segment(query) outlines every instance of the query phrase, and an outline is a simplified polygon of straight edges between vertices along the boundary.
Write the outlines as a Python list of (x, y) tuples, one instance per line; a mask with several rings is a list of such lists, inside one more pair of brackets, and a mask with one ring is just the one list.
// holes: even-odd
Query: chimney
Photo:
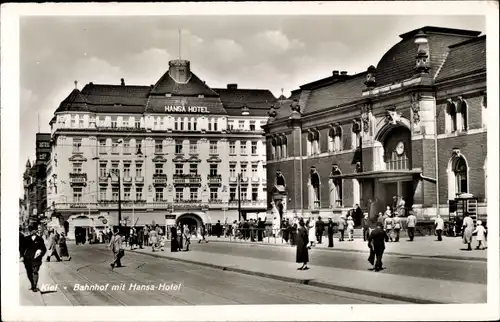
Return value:
[(190, 62), (186, 60), (173, 60), (169, 62), (169, 74), (172, 79), (178, 83), (185, 83), (189, 80), (191, 75), (190, 70)]
[(121, 78), (121, 86), (125, 86), (125, 82), (124, 78)]
[(342, 71), (341, 70), (340, 75), (345, 76), (349, 73), (346, 71)]
[(231, 84), (227, 84), (227, 89), (234, 90), (236, 90), (238, 87), (238, 85), (233, 83)]
[(339, 71), (337, 70), (333, 70), (332, 75), (334, 76), (338, 76), (339, 75)]

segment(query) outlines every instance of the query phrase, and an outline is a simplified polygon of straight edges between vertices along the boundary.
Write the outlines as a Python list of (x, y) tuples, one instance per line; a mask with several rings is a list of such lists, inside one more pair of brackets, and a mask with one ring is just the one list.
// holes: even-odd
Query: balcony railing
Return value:
[(70, 184), (73, 185), (82, 185), (86, 184), (87, 180), (87, 174), (85, 173), (70, 173)]
[(243, 182), (248, 182), (249, 180), (249, 178), (248, 177), (244, 177), (242, 176), (240, 181)]
[(221, 175), (209, 175), (207, 176), (208, 184), (220, 184), (222, 180), (222, 179)]
[(156, 185), (166, 185), (167, 181), (167, 175), (165, 174), (153, 174), (153, 184)]
[(140, 176), (136, 176), (135, 179), (136, 184), (143, 184), (144, 182), (144, 177)]
[(201, 184), (201, 175), (183, 174), (176, 174), (178, 175), (173, 175), (173, 180), (174, 184)]
[(237, 181), (237, 177), (229, 177), (229, 181), (232, 182), (236, 182)]
[(209, 199), (209, 203), (212, 204), (221, 204), (222, 202), (222, 200), (220, 199)]
[(132, 177), (128, 176), (124, 176), (123, 179), (123, 183), (131, 183), (132, 181)]
[[(244, 199), (246, 200), (241, 200), (241, 205), (244, 206), (253, 206), (266, 207), (266, 203), (268, 202), (264, 199), (252, 200), (248, 200)], [(238, 200), (232, 200), (228, 202), (229, 206), (237, 206), (238, 204)]]
[(260, 182), (259, 177), (252, 177), (251, 181), (254, 182), (259, 182), (259, 180)]
[(99, 176), (99, 183), (108, 183), (108, 176)]

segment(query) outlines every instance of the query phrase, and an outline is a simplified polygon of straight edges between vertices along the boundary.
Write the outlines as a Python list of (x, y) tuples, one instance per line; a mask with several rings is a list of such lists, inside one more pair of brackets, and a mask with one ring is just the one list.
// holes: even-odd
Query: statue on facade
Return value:
[(285, 179), (281, 171), (279, 169), (276, 173), (276, 185), (281, 186), (285, 186)]

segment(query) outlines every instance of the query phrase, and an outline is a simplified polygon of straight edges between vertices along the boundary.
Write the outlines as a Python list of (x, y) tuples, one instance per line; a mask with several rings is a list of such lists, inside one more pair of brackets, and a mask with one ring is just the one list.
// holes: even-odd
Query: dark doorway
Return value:
[(385, 211), (387, 206), (388, 206), (392, 207), (393, 203), (393, 198), (394, 196), (398, 196), (397, 189), (397, 183), (396, 182), (393, 182), (389, 183), (385, 183), (383, 189), (384, 187), (385, 192), (384, 199), (383, 211)]
[(191, 214), (186, 214), (188, 215), (183, 215), (178, 218), (177, 220), (177, 224), (180, 224), (182, 228), (186, 224), (190, 231), (192, 233), (196, 232), (199, 226), (203, 224), (201, 220), (198, 216)]
[(402, 182), (402, 195), (405, 201), (405, 207), (407, 208), (411, 208), (413, 204), (414, 200), (413, 201), (414, 193), (413, 182), (411, 181), (404, 181), (406, 182)]

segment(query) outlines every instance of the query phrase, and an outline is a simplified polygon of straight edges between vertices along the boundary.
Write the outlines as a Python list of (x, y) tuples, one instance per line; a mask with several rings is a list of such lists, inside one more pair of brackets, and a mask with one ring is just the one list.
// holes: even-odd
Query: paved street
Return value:
[[(384, 254), (383, 264), (386, 269), (380, 272), (384, 274), (388, 273), (398, 275), (431, 278), (442, 280), (458, 281), (485, 284), (487, 283), (487, 265), (486, 261), (446, 259), (435, 257), (412, 257), (412, 253), (417, 252), (420, 245), (413, 243), (415, 250), (407, 255), (396, 255)], [(193, 244), (192, 250), (220, 254), (226, 254), (256, 258), (291, 262), (295, 262), (295, 247), (277, 247), (261, 245), (257, 243), (231, 243), (211, 241), (207, 244)], [(331, 251), (318, 247), (310, 251), (310, 267), (321, 266), (366, 271), (371, 267), (367, 261), (368, 254), (363, 252), (339, 251)], [(387, 243), (386, 250), (389, 253), (396, 243)], [(347, 246), (350, 242), (336, 243), (336, 247), (342, 244)], [(358, 240), (367, 251), (366, 243)], [(402, 240), (399, 244), (410, 244)], [(487, 251), (478, 251), (485, 255)]]
[[(229, 304), (306, 304), (311, 303), (346, 304), (403, 303), (398, 301), (317, 287), (253, 276), (194, 265), (127, 251), (123, 261), (124, 267), (111, 270), (109, 266), (111, 255), (109, 251), (103, 244), (77, 246), (73, 244), (69, 246), (72, 260), (60, 262), (44, 262), (41, 270), (39, 287), (45, 292), (35, 293), (28, 290), (29, 286), (21, 263), (20, 268), (21, 305), (206, 305)], [(222, 252), (225, 245), (214, 243), (198, 247), (207, 251)], [(106, 289), (103, 290), (75, 290), (76, 283), (81, 286), (98, 284)], [(155, 290), (133, 289), (134, 286), (155, 287)], [(119, 287), (124, 284), (124, 289), (112, 290), (112, 286)], [(180, 285), (180, 290), (168, 290)], [(235, 248), (235, 251), (244, 252), (241, 248)], [(56, 291), (48, 289), (57, 285)], [(257, 253), (251, 249), (251, 254)]]

